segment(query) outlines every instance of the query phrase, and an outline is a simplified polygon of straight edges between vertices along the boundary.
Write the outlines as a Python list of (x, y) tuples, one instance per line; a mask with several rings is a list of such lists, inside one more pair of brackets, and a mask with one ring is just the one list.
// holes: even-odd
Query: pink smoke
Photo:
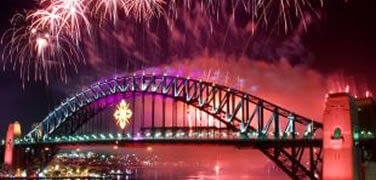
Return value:
[(219, 55), (215, 56), (201, 55), (203, 56), (197, 56), (191, 59), (187, 59), (176, 61), (169, 65), (164, 65), (153, 68), (149, 68), (143, 71), (146, 73), (164, 72), (170, 75), (178, 75), (195, 79), (199, 79), (224, 85), (232, 88), (241, 90), (260, 97), (304, 116), (320, 121), (323, 112), (325, 95), (327, 93), (325, 79), (319, 73), (304, 66), (293, 66), (283, 59), (276, 63), (270, 64), (263, 61), (256, 61), (245, 58), (236, 59), (230, 56), (223, 56)]

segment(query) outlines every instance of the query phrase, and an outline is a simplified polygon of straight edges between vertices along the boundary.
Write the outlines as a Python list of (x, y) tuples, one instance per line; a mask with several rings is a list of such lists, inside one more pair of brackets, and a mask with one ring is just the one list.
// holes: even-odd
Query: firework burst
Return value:
[[(78, 68), (79, 62), (84, 62), (84, 57), (81, 52), (82, 42), (86, 36), (90, 38), (94, 27), (104, 28), (101, 26), (95, 26), (95, 24), (102, 24), (110, 22), (115, 25), (119, 19), (129, 17), (134, 18), (137, 22), (147, 24), (155, 17), (162, 18), (167, 22), (169, 29), (173, 29), (175, 25), (174, 21), (180, 18), (184, 19), (193, 14), (196, 16), (205, 15), (205, 20), (210, 21), (215, 18), (218, 21), (227, 21), (230, 27), (234, 22), (236, 11), (240, 9), (247, 13), (250, 19), (252, 26), (252, 32), (262, 27), (278, 27), (282, 25), (285, 32), (287, 32), (294, 29), (294, 23), (303, 21), (304, 26), (306, 29), (306, 12), (315, 13), (317, 7), (322, 7), (325, 0), (197, 0), (199, 1), (187, 0), (182, 1), (176, 0), (40, 0), (40, 9), (30, 11), (23, 15), (16, 15), (12, 20), (13, 24), (17, 24), (6, 32), (2, 38), (2, 42), (5, 46), (2, 56), (4, 61), (4, 67), (10, 65), (15, 70), (19, 69), (21, 78), (25, 78), (29, 81), (33, 70), (35, 80), (44, 80), (48, 81), (49, 71), (57, 67), (62, 70), (59, 70), (60, 78), (66, 81), (66, 74), (68, 65), (72, 65), (75, 72)], [(211, 22), (200, 23), (207, 25), (211, 32), (215, 31)], [(226, 31), (223, 44), (225, 44), (227, 35), (230, 28), (228, 27)], [(21, 20), (24, 21), (21, 23), (13, 23)], [(188, 13), (180, 11), (193, 11)], [(226, 15), (230, 11), (231, 15)], [(201, 9), (200, 13), (197, 9)], [(205, 21), (201, 19), (197, 21)], [(191, 24), (195, 23), (186, 22)]]
[(126, 11), (128, 15), (131, 14), (135, 17), (137, 21), (147, 21), (153, 17), (155, 16), (159, 16), (163, 13), (164, 13), (163, 5), (166, 4), (165, 0), (124, 0), (123, 2), (123, 6)]
[[(91, 28), (91, 23), (87, 15), (87, 2), (84, 0), (61, 0), (49, 1), (45, 0), (47, 1), (42, 1), (42, 4), (48, 4), (46, 11), (49, 12), (46, 16), (40, 16), (39, 18), (46, 18), (45, 22), (50, 22), (50, 26), (57, 26), (57, 30), (56, 35), (60, 35), (62, 32), (65, 33), (70, 34), (73, 39), (78, 43), (82, 39), (81, 32), (84, 30), (90, 34)], [(43, 27), (34, 27), (38, 29), (43, 28), (47, 28), (42, 26)], [(37, 12), (36, 10), (35, 14), (42, 14)], [(51, 23), (56, 23), (55, 25), (53, 24), (51, 25)], [(36, 22), (38, 18), (34, 20)], [(54, 30), (53, 28), (48, 30)], [(31, 16), (36, 16), (32, 14)], [(41, 25), (46, 25), (42, 23)]]
[(52, 71), (65, 83), (67, 79), (67, 67), (71, 67), (76, 73), (78, 70), (78, 65), (80, 62), (84, 62), (84, 56), (72, 41), (63, 34), (57, 35), (51, 34), (47, 31), (35, 29), (31, 26), (24, 27), (22, 25), (17, 28), (18, 24), (23, 24), (26, 18), (21, 15), (16, 15), (11, 21), (14, 26), (13, 28), (8, 30), (1, 38), (1, 43), (5, 44), (2, 55), (4, 61), (3, 68), (5, 70), (7, 66), (11, 66), (13, 70), (19, 70), (19, 75), (23, 82), (32, 80), (32, 78), (36, 81), (45, 81), (48, 85), (50, 75)]
[(96, 1), (92, 1), (93, 5), (93, 16), (97, 16), (100, 22), (102, 23), (106, 21), (107, 19), (111, 20), (115, 25), (119, 18), (119, 12), (122, 11), (123, 5), (123, 0), (98, 0)]
[(116, 119), (116, 123), (122, 128), (120, 129), (124, 129), (129, 122), (130, 122), (130, 118), (132, 117), (132, 112), (129, 107), (129, 104), (124, 100), (123, 99), (117, 107), (117, 109), (114, 114), (114, 118)]

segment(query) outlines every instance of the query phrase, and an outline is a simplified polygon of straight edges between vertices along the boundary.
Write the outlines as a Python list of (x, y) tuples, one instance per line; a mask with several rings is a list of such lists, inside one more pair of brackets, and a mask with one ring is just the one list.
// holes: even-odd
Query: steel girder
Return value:
[[(102, 81), (97, 83), (67, 99), (58, 106), (35, 128), (28, 133), (23, 139), (28, 142), (42, 142), (53, 136), (58, 132), (64, 132), (68, 135), (72, 134), (88, 120), (106, 107), (104, 106), (97, 110), (89, 108), (91, 104), (102, 99), (116, 94), (137, 93), (159, 95), (166, 97), (172, 98), (176, 100), (195, 107), (201, 111), (205, 112), (225, 124), (227, 128), (233, 132), (243, 133), (246, 134), (250, 132), (257, 133), (258, 138), (267, 138), (268, 134), (272, 134), (274, 139), (288, 139), (292, 142), (302, 140), (297, 138), (298, 130), (297, 125), (305, 127), (304, 134), (307, 144), (295, 143), (290, 146), (291, 150), (287, 150), (286, 147), (263, 147), (263, 143), (256, 147), (272, 160), (287, 174), (294, 179), (305, 177), (312, 179), (317, 179), (320, 174), (321, 148), (319, 154), (313, 151), (314, 147), (308, 139), (312, 138), (316, 130), (321, 130), (323, 126), (319, 123), (299, 115), (253, 95), (213, 83), (176, 76), (171, 76), (163, 75), (159, 76), (153, 75), (134, 75)], [(308, 148), (309, 156), (309, 167), (305, 166), (301, 158), (306, 151)], [(257, 121), (255, 126), (250, 125), (252, 121)], [(79, 116), (79, 118), (70, 118), (74, 116)], [(266, 118), (267, 113), (270, 117)]]
[[(297, 130), (295, 129), (296, 123), (306, 127), (305, 134), (313, 133), (318, 129), (322, 129), (322, 124), (298, 115), (274, 104), (249, 94), (227, 87), (208, 82), (175, 76), (135, 75), (116, 78), (97, 83), (65, 100), (53, 111), (35, 128), (24, 137), (36, 141), (46, 138), (62, 125), (68, 119), (83, 108), (100, 99), (109, 96), (120, 93), (130, 93), (134, 92), (145, 93), (152, 93), (170, 97), (194, 106), (212, 115), (219, 120), (225, 123), (227, 127), (233, 130), (237, 130), (243, 133), (252, 130), (256, 130), (261, 137), (271, 131), (271, 126), (273, 123), (275, 137), (279, 137), (281, 133), (280, 125), (285, 123), (283, 134), (295, 135)], [(264, 111), (272, 113), (271, 117), (267, 121)], [(257, 121), (257, 127), (252, 127), (251, 123), (255, 118)], [(281, 117), (286, 119), (289, 122), (280, 123)]]

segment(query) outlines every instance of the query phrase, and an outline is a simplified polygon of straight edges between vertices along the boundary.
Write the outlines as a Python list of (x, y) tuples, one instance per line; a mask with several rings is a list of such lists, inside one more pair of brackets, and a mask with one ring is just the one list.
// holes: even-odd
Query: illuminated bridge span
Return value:
[[(274, 162), (288, 175), (294, 179), (308, 178), (313, 179), (319, 179), (321, 175), (322, 147), (322, 124), (299, 115), (253, 95), (213, 83), (176, 76), (134, 75), (101, 81), (65, 100), (58, 106), (40, 123), (32, 130), (23, 137), (15, 140), (15, 148), (24, 148), (29, 157), (35, 157), (35, 153), (43, 153), (43, 147), (57, 148), (61, 145), (83, 144), (87, 145), (100, 144), (128, 144), (147, 143), (170, 144), (217, 144), (230, 145), (238, 147), (250, 147), (258, 149)], [(127, 125), (123, 130), (115, 126), (113, 116), (114, 108), (123, 100), (127, 101), (133, 114)]]
[[(85, 111), (86, 121), (92, 116), (96, 115), (99, 111), (90, 112), (86, 108), (93, 104), (93, 103), (101, 109), (118, 102), (117, 98), (123, 99), (123, 96), (117, 97), (116, 95), (132, 94), (134, 96), (141, 94), (144, 101), (144, 96), (148, 94), (153, 96), (152, 112), (155, 110), (155, 96), (163, 96), (163, 113), (166, 111), (164, 98), (172, 98), (174, 102), (179, 101), (194, 107), (210, 115), (218, 120), (228, 128), (235, 132), (246, 133), (252, 131), (257, 131), (259, 137), (266, 136), (271, 129), (272, 124), (274, 127), (273, 133), (274, 137), (280, 137), (281, 133), (281, 126), (285, 126), (283, 132), (283, 136), (291, 135), (294, 139), (297, 134), (297, 125), (301, 125), (305, 127), (305, 136), (312, 136), (314, 131), (322, 128), (322, 124), (305, 118), (285, 109), (259, 98), (246, 93), (213, 83), (206, 82), (178, 77), (166, 76), (127, 76), (129, 77), (117, 78), (98, 83), (66, 100), (52, 112), (34, 129), (25, 136), (25, 140), (39, 141), (55, 134), (60, 129), (71, 122), (72, 126), (70, 130), (74, 132), (79, 128), (82, 123), (72, 121), (80, 112)], [(152, 116), (150, 129), (156, 127), (154, 116)], [(267, 121), (265, 117), (265, 110), (272, 116)], [(254, 118), (257, 122), (257, 127), (250, 126)], [(166, 126), (165, 119), (162, 120)]]

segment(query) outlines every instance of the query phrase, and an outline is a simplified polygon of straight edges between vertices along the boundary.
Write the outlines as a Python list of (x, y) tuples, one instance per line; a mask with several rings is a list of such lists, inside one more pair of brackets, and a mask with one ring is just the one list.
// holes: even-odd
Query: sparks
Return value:
[(117, 123), (120, 127), (122, 129), (124, 129), (129, 122), (131, 117), (132, 117), (132, 112), (129, 107), (129, 104), (124, 100), (123, 99), (117, 107), (117, 109), (114, 114), (114, 118), (116, 119)]
[(350, 86), (348, 84), (345, 89), (345, 92), (348, 93), (350, 92)]
[(51, 74), (55, 74), (57, 76), (64, 82), (66, 82), (67, 72), (71, 70), (78, 72), (78, 64), (84, 62), (84, 58), (79, 48), (76, 47), (70, 38), (63, 34), (58, 35), (52, 34), (47, 30), (38, 29), (31, 26), (24, 26), (25, 22), (28, 23), (30, 19), (18, 13), (11, 21), (11, 22), (14, 27), (8, 30), (1, 38), (1, 43), (5, 45), (2, 53), (3, 65), (4, 71), (8, 65), (14, 70), (19, 69), (19, 75), (23, 83), (30, 81), (33, 76), (35, 81), (41, 81), (43, 80), (48, 84)]
[(370, 91), (366, 91), (366, 98), (369, 98), (370, 96)]
[(112, 21), (114, 25), (118, 21), (119, 15), (119, 11), (121, 10), (125, 12), (127, 11), (123, 9), (123, 0), (99, 0), (97, 1), (92, 1), (94, 8), (93, 12), (95, 16), (98, 16), (99, 22), (102, 24), (108, 19)]
[[(254, 0), (238, 0), (234, 1), (222, 0), (190, 1), (166, 0), (40, 0), (38, 5), (42, 8), (26, 11), (23, 22), (18, 22), (23, 27), (14, 27), (5, 33), (2, 41), (5, 46), (3, 53), (4, 64), (10, 63), (14, 71), (17, 67), (20, 72), (21, 79), (25, 78), (29, 79), (30, 67), (35, 67), (36, 75), (35, 79), (48, 81), (53, 68), (49, 67), (46, 62), (50, 62), (60, 69), (59, 76), (65, 82), (67, 81), (66, 74), (67, 68), (67, 64), (73, 65), (75, 71), (78, 71), (79, 62), (85, 62), (84, 58), (81, 52), (82, 43), (85, 37), (92, 37), (92, 31), (100, 25), (109, 22), (116, 24), (120, 18), (134, 18), (137, 22), (148, 24), (154, 18), (163, 18), (167, 23), (170, 29), (173, 29), (174, 23), (180, 16), (184, 20), (185, 13), (179, 11), (192, 11), (192, 13), (202, 13), (197, 15), (205, 15), (209, 21), (215, 18), (219, 20), (220, 14), (225, 7), (232, 7), (232, 13), (231, 18), (235, 18), (235, 14), (236, 9), (243, 8), (248, 14), (251, 19), (252, 28), (252, 32), (260, 26), (274, 28), (274, 25), (282, 25), (285, 32), (289, 31), (294, 29), (293, 21), (298, 20), (302, 22), (305, 29), (311, 18), (310, 14), (316, 14), (316, 10), (324, 5), (325, 0), (280, 0), (276, 1)], [(208, 22), (208, 28), (214, 31), (210, 22)], [(45, 62), (44, 67), (40, 68), (41, 62)], [(48, 34), (48, 38), (40, 34)], [(195, 7), (200, 7), (199, 10)]]
[(217, 163), (217, 165), (215, 165), (214, 170), (217, 176), (220, 172), (220, 167)]
[(137, 21), (143, 21), (143, 20), (147, 21), (153, 17), (156, 16), (160, 16), (164, 11), (162, 6), (166, 3), (165, 0), (124, 0), (123, 7), (126, 11), (128, 15), (130, 14), (134, 16), (135, 17)]

